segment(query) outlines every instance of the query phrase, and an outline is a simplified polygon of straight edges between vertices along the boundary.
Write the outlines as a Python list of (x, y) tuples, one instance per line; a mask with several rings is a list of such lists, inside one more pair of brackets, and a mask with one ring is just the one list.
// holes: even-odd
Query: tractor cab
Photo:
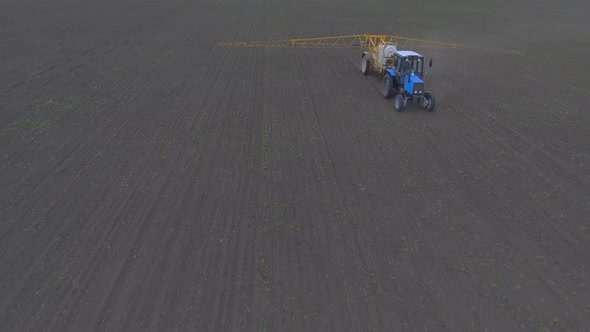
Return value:
[(424, 57), (421, 55), (413, 51), (397, 51), (394, 55), (393, 64), (400, 76), (415, 75), (421, 78), (424, 76)]

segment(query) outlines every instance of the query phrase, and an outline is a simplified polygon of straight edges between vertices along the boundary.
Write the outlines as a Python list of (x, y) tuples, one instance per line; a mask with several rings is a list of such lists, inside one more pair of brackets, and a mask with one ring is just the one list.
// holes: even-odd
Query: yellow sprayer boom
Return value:
[(474, 51), (521, 55), (525, 52), (514, 50), (498, 49), (441, 42), (390, 35), (355, 34), (357, 35), (352, 35), (328, 37), (308, 38), (300, 38), (284, 40), (257, 41), (247, 42), (222, 42), (218, 43), (218, 47), (287, 47), (310, 48), (360, 48), (373, 53), (379, 45), (390, 44), (394, 44), (398, 48), (410, 48), (418, 50), (426, 50), (449, 49), (463, 51)]

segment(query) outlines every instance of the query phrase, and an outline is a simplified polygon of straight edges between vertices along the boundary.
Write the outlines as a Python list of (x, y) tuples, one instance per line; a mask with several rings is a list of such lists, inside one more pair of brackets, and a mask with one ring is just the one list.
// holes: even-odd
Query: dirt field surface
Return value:
[[(0, 0), (0, 331), (176, 330), (181, 331), (582, 331), (590, 328), (590, 155), (588, 1), (423, 1), (413, 4), (380, 0), (150, 0), (92, 1), (70, 0)], [(392, 34), (472, 45), (525, 50), (524, 56), (434, 51), (424, 54), (435, 59), (425, 81), (437, 98), (437, 110), (431, 113), (412, 105), (399, 114), (379, 92), (380, 77), (360, 73), (360, 50), (219, 48), (217, 42), (332, 36), (358, 33)]]

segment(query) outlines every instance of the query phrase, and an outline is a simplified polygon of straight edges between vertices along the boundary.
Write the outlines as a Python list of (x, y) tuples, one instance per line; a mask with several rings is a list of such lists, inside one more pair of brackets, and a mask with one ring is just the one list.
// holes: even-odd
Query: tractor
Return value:
[[(429, 111), (434, 111), (436, 103), (435, 98), (430, 91), (424, 89), (425, 85), (423, 79), (425, 72), (424, 64), (425, 60), (423, 56), (413, 51), (405, 50), (397, 50), (394, 45), (381, 44), (362, 53), (361, 70), (364, 75), (368, 74), (372, 68), (382, 75), (381, 86), (381, 93), (386, 98), (395, 97), (394, 102), (394, 108), (399, 112), (403, 111), (409, 101), (419, 104)], [(432, 60), (430, 58), (429, 67), (432, 67)]]

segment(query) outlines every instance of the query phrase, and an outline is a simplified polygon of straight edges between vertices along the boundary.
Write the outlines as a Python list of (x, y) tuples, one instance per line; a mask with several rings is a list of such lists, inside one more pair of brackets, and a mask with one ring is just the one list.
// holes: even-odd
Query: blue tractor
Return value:
[[(379, 53), (376, 57), (378, 61), (377, 65), (381, 65), (380, 71), (383, 75), (381, 87), (382, 93), (385, 98), (395, 97), (394, 102), (394, 107), (399, 113), (406, 107), (408, 100), (420, 105), (429, 111), (433, 111), (435, 107), (435, 98), (430, 91), (426, 91), (423, 79), (425, 72), (424, 57), (414, 51), (402, 50), (398, 50), (389, 46), (393, 52), (387, 53), (381, 50), (377, 51)], [(364, 66), (368, 66), (367, 59), (369, 55), (367, 51), (363, 56)], [(432, 65), (432, 58), (429, 63), (430, 68)], [(369, 71), (362, 70), (364, 73)]]
[[(394, 55), (391, 68), (386, 68), (382, 81), (383, 96), (389, 98), (395, 95), (394, 106), (399, 113), (406, 107), (408, 99), (409, 100), (421, 105), (429, 111), (433, 111), (435, 107), (435, 98), (430, 91), (425, 91), (425, 85), (422, 79), (425, 73), (424, 66), (424, 57), (416, 52), (404, 50), (405, 51), (396, 51)], [(428, 65), (432, 67), (432, 59)]]

